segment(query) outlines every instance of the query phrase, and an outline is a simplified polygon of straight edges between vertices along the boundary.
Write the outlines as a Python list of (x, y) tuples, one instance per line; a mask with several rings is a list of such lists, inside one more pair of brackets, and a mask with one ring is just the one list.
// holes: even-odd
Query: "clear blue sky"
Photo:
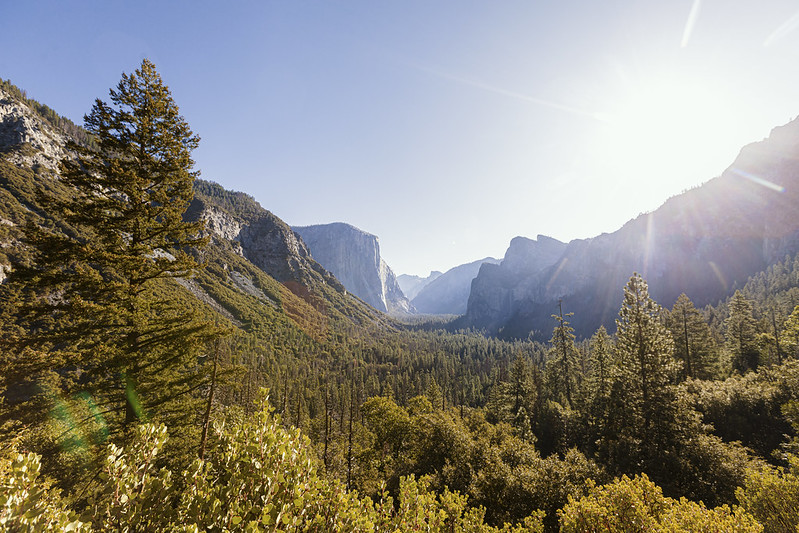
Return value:
[(187, 120), (203, 140), (194, 157), (203, 177), (251, 194), (265, 207), (295, 226), (344, 220), (380, 237), (383, 256), (396, 273), (424, 274), (487, 256), (502, 257), (511, 237), (547, 234), (565, 241), (612, 231), (637, 214), (654, 209), (668, 197), (722, 173), (743, 144), (764, 138), (771, 128), (799, 115), (799, 3), (781, 0), (587, 1), (288, 1), (277, 2), (131, 1), (2, 1), (0, 12), (0, 76), (17, 84), (31, 96), (79, 123), (97, 96), (106, 99), (110, 87), (147, 57), (155, 62)]

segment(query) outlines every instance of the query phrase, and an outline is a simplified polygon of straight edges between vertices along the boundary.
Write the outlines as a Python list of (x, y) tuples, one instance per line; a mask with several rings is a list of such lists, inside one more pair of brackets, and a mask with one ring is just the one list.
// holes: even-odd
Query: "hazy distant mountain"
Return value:
[(335, 275), (338, 280), (352, 293), (378, 310), (394, 314), (407, 314), (412, 312), (412, 307), (400, 288), (393, 272), (381, 258), (378, 238), (344, 222), (293, 228), (308, 246), (314, 259)]
[(452, 268), (443, 274), (439, 273), (435, 278), (426, 282), (420, 289), (411, 302), (418, 312), (428, 314), (453, 314), (460, 315), (466, 312), (472, 281), (477, 275), (481, 265), (485, 263), (498, 264), (500, 260), (488, 257), (483, 259)]
[(443, 274), (439, 271), (431, 271), (427, 277), (423, 277), (414, 275), (402, 274), (397, 277), (397, 281), (404, 295), (410, 300), (411, 300), (427, 285)]
[(649, 283), (651, 295), (662, 305), (671, 307), (679, 294), (685, 292), (697, 306), (714, 303), (730, 294), (749, 277), (785, 255), (799, 252), (799, 120), (772, 130), (769, 139), (744, 147), (732, 165), (720, 176), (699, 187), (670, 199), (654, 212), (637, 217), (615, 232), (569, 243), (555, 261), (546, 268), (523, 268), (528, 260), (518, 261), (517, 254), (518, 243), (515, 238), (500, 266), (484, 265), (473, 283), (466, 315), (459, 325), (476, 327), (507, 337), (525, 337), (531, 332), (540, 339), (549, 339), (554, 323), (551, 317), (560, 298), (564, 303), (564, 311), (573, 311), (572, 324), (580, 335), (590, 335), (600, 324), (615, 330), (614, 321), (621, 302), (623, 285), (634, 271), (641, 273)]

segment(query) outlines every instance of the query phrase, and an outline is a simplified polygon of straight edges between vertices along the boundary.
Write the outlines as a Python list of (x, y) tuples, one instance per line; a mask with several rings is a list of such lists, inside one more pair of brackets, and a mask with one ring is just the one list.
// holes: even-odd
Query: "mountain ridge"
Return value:
[[(516, 338), (531, 335), (540, 340), (547, 339), (558, 300), (563, 300), (568, 311), (574, 311), (573, 325), (580, 335), (588, 336), (602, 324), (612, 331), (621, 287), (634, 271), (647, 278), (652, 296), (664, 305), (670, 306), (683, 291), (698, 305), (716, 303), (745, 282), (747, 278), (785, 255), (799, 251), (799, 193), (799, 122), (795, 121), (774, 128), (767, 139), (743, 147), (734, 162), (719, 176), (702, 185), (668, 199), (657, 209), (630, 220), (616, 231), (568, 243), (557, 261), (538, 273), (511, 272), (510, 267), (481, 270), (474, 283), (467, 312), (457, 325), (482, 329), (492, 334)], [(493, 291), (504, 291), (505, 300), (499, 301)]]

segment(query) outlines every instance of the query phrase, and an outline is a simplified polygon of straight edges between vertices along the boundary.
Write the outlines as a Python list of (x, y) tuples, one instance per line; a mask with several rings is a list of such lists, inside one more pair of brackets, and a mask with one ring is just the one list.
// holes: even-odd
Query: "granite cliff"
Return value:
[(413, 309), (400, 288), (393, 272), (381, 257), (378, 238), (344, 222), (293, 228), (307, 245), (313, 258), (332, 273), (350, 292), (378, 310), (394, 315), (412, 314)]
[(8, 87), (0, 86), (0, 153), (4, 154), (7, 161), (17, 166), (34, 168), (43, 167), (52, 171), (57, 169), (59, 161), (68, 154), (65, 148), (67, 139), (66, 135), (42, 116), (31, 109), (29, 104), (12, 94)]
[(328, 283), (343, 289), (333, 276), (313, 260), (306, 245), (287, 224), (269, 211), (263, 208), (251, 197), (243, 193), (227, 191), (217, 184), (197, 179), (195, 183), (195, 197), (186, 214), (187, 219), (205, 219), (206, 229), (218, 242), (227, 241), (235, 251), (281, 283), (296, 282), (305, 285), (321, 282)]

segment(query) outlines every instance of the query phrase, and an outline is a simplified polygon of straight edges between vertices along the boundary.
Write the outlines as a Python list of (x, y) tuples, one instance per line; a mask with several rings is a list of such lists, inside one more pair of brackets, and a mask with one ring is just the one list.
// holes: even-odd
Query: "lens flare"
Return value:
[(720, 269), (713, 261), (708, 261), (708, 265), (714, 273), (719, 281), (723, 287), (725, 291), (729, 291), (729, 286), (723, 274)]
[(683, 48), (687, 47), (689, 41), (698, 18), (701, 7), (701, 0), (694, 0), (693, 4), (686, 23), (683, 34), (681, 43), (681, 47)]
[(125, 389), (126, 398), (128, 403), (132, 408), (135, 413), (137, 418), (142, 419), (144, 414), (139, 397), (135, 389), (135, 386), (132, 380), (125, 376), (124, 375), (126, 391)]
[(749, 180), (755, 183), (780, 193), (784, 193), (785, 189), (784, 187), (776, 184), (765, 179), (735, 167), (730, 170), (734, 174)]
[(97, 405), (94, 401), (91, 395), (87, 392), (78, 393), (78, 398), (82, 400), (86, 403), (88, 410), (96, 425), (97, 429), (95, 433), (96, 435), (96, 442), (100, 444), (104, 443), (107, 439), (109, 435), (108, 427), (106, 421)]
[(555, 281), (564, 267), (568, 261), (568, 257), (564, 257), (560, 262), (557, 267), (555, 271), (552, 275), (548, 281), (546, 285), (546, 290), (549, 291), (551, 286)]

